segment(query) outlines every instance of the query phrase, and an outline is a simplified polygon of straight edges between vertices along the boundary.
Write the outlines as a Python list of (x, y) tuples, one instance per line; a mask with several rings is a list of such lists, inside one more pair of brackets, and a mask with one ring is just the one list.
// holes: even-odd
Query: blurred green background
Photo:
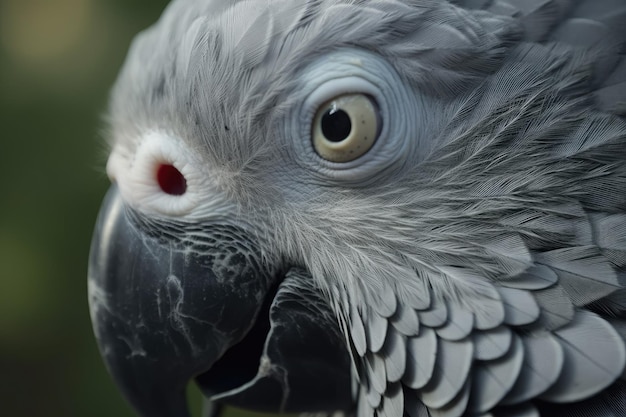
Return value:
[(92, 333), (87, 306), (86, 273), (90, 237), (100, 201), (108, 185), (104, 171), (105, 155), (101, 134), (108, 93), (134, 34), (157, 20), (167, 0), (0, 0), (0, 340), (0, 415), (5, 416), (133, 416), (132, 411), (124, 402), (104, 369)]

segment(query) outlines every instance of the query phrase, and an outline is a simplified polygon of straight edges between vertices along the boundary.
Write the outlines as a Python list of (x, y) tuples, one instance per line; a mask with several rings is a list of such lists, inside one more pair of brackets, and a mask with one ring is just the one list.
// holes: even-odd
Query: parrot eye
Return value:
[(159, 186), (162, 191), (167, 194), (177, 196), (183, 195), (187, 189), (187, 183), (185, 178), (181, 172), (174, 166), (170, 164), (160, 164), (157, 169), (156, 177)]
[(335, 98), (322, 105), (316, 113), (312, 131), (313, 145), (317, 153), (323, 158), (331, 162), (349, 162), (363, 155), (372, 148), (379, 134), (381, 125), (378, 107), (372, 98), (363, 94), (347, 94)]

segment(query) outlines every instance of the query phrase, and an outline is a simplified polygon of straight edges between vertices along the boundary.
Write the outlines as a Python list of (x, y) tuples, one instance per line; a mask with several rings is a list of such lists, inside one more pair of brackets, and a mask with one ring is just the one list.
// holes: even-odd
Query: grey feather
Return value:
[(605, 16), (610, 14), (616, 10), (624, 7), (624, 4), (622, 0), (586, 0), (578, 3), (580, 3), (573, 12), (573, 16), (584, 17), (596, 19), (601, 19)]
[(357, 310), (355, 305), (352, 305), (350, 319), (350, 336), (353, 343), (357, 352), (360, 356), (364, 356), (367, 350), (367, 340), (365, 330), (361, 317)]
[(502, 301), (505, 308), (505, 313), (504, 322), (509, 325), (514, 326), (520, 326), (530, 324), (539, 318), (540, 314), (540, 310), (535, 299), (530, 292), (514, 289), (502, 288), (498, 290), (502, 297)]
[(570, 402), (583, 399), (599, 392), (610, 385), (622, 374), (626, 361), (626, 349), (623, 341), (609, 324), (594, 314), (585, 312), (578, 312), (571, 324), (555, 332), (564, 350), (565, 360), (562, 372), (558, 380), (541, 398), (555, 402)]
[[(602, 78), (604, 88), (618, 85), (626, 82), (626, 59), (622, 58), (615, 66), (611, 67), (611, 71), (606, 77)], [(622, 101), (625, 100), (623, 95), (619, 97)]]
[(381, 404), (382, 400), (383, 397), (381, 393), (380, 393), (372, 387), (370, 387), (365, 396), (370, 407), (370, 408), (375, 409)]
[(558, 275), (551, 269), (545, 266), (539, 265), (534, 265), (517, 276), (500, 281), (500, 285), (506, 287), (515, 288), (523, 290), (537, 290), (549, 287), (558, 281)]
[(533, 209), (527, 208), (512, 214), (506, 215), (499, 219), (499, 223), (517, 230), (524, 235), (528, 246), (535, 250), (543, 250), (547, 247), (554, 247), (574, 245), (590, 245), (590, 235), (585, 232), (591, 229), (586, 225), (587, 219), (587, 214), (581, 204), (569, 204), (540, 209)]
[(402, 380), (405, 385), (414, 389), (420, 389), (426, 385), (431, 379), (434, 371), (435, 365), (438, 355), (438, 340), (434, 330), (424, 327), (418, 337), (411, 337), (407, 338), (407, 357), (406, 370)]
[(431, 305), (431, 291), (426, 282), (419, 279), (413, 279), (408, 286), (406, 283), (404, 283), (407, 287), (397, 295), (399, 299), (398, 302), (398, 308), (401, 304), (405, 304), (415, 310), (427, 310)]
[(424, 311), (418, 311), (419, 320), (422, 325), (430, 327), (435, 328), (443, 326), (446, 322), (448, 318), (448, 313), (447, 306), (442, 302), (436, 302), (431, 305), (431, 309)]
[[(589, 306), (592, 311), (611, 316), (623, 317), (626, 312), (626, 290), (622, 289), (613, 293)], [(619, 333), (619, 327), (613, 321), (609, 319), (609, 320)], [(622, 276), (626, 279), (626, 273)]]
[(499, 0), (494, 0), (492, 4), (486, 9), (493, 13), (506, 16), (514, 16), (519, 15), (520, 11), (509, 3), (505, 1)]
[[(234, 45), (233, 49), (242, 55), (244, 64), (249, 67), (254, 67), (260, 64), (267, 54), (269, 49), (274, 27), (274, 15), (268, 6), (264, 8), (259, 4), (245, 5), (245, 9), (236, 5), (230, 9), (231, 14), (232, 24), (239, 24), (247, 29), (241, 32), (232, 31), (227, 33), (234, 35), (232, 39), (225, 39), (225, 42)], [(260, 6), (257, 10), (250, 10), (251, 8)], [(260, 38), (265, 42), (259, 43)], [(245, 19), (251, 19), (246, 22)]]
[(380, 356), (376, 354), (368, 353), (365, 358), (366, 360), (366, 365), (367, 373), (369, 381), (376, 392), (382, 395), (386, 392), (387, 382), (386, 373), (384, 360)]
[(554, 40), (566, 43), (589, 47), (592, 47), (607, 37), (607, 28), (602, 24), (594, 20), (581, 18), (573, 18), (561, 25), (559, 27), (551, 37)]
[(388, 381), (394, 383), (400, 381), (405, 372), (406, 366), (407, 354), (406, 339), (402, 334), (396, 331), (389, 331), (383, 348), (380, 354), (384, 357), (386, 372)]
[(524, 354), (524, 359), (519, 377), (512, 388), (500, 403), (505, 405), (512, 404), (518, 404), (536, 397), (550, 388), (557, 380), (561, 374), (564, 361), (564, 356), (563, 349), (554, 337), (549, 333), (541, 333), (541, 334), (525, 336), (521, 339), (523, 344)]
[(541, 320), (543, 327), (549, 330), (557, 329), (567, 324), (573, 319), (575, 311), (571, 300), (563, 288), (559, 284), (546, 289), (534, 292), (535, 298), (541, 309)]
[(420, 390), (418, 396), (425, 405), (430, 408), (441, 408), (447, 405), (458, 395), (468, 378), (473, 360), (473, 344), (468, 340), (453, 342), (443, 339), (439, 339), (437, 355), (435, 367), (432, 377), (426, 386)]
[[(614, 148), (617, 152), (622, 152), (619, 143), (623, 135), (623, 131), (624, 125), (622, 121), (616, 123), (614, 119), (606, 114), (592, 119), (586, 120), (578, 126), (579, 127), (570, 134), (569, 140), (561, 142), (559, 145), (553, 147), (553, 151), (560, 157), (572, 157), (578, 155), (584, 155), (590, 152), (597, 151), (604, 147), (609, 149)], [(598, 158), (603, 154), (598, 151)]]
[(385, 395), (382, 403), (378, 411), (378, 417), (403, 417), (404, 409), (404, 395), (401, 383), (391, 384)]
[(436, 332), (439, 337), (452, 341), (457, 341), (465, 338), (469, 335), (473, 328), (474, 318), (473, 314), (450, 302), (448, 305), (448, 319), (446, 324), (442, 327), (436, 329)]
[(482, 331), (477, 331), (472, 334), (475, 352), (474, 351), (475, 359), (482, 360), (493, 360), (499, 358), (509, 351), (512, 341), (512, 333), (509, 327), (505, 326), (501, 326), (493, 329)]
[(430, 411), (431, 417), (459, 417), (463, 416), (466, 410), (470, 395), (470, 388), (471, 384), (469, 379), (464, 386), (454, 399), (449, 403), (443, 407), (439, 408), (431, 408)]
[(617, 383), (599, 395), (586, 400), (570, 404), (562, 404), (540, 403), (537, 404), (542, 416), (551, 416), (555, 415), (573, 417), (621, 417), (625, 415), (626, 409), (626, 385), (623, 383)]
[(468, 410), (475, 413), (483, 413), (488, 411), (495, 407), (505, 396), (513, 386), (519, 375), (522, 366), (524, 355), (524, 351), (522, 343), (519, 337), (514, 336), (510, 351), (504, 356), (492, 361), (482, 361), (478, 362), (472, 371), (472, 384), (470, 400)]
[(460, 6), (464, 8), (473, 9), (484, 9), (490, 5), (493, 1), (494, 0), (452, 0), (452, 3), (458, 4)]
[(393, 327), (404, 335), (411, 336), (418, 335), (420, 327), (417, 313), (412, 307), (400, 304), (399, 303), (395, 314), (389, 319)]
[(599, 252), (596, 247), (588, 246), (586, 247), (576, 247), (556, 250), (543, 253), (537, 255), (537, 262), (543, 265), (548, 266), (556, 272), (559, 277), (559, 284), (568, 294), (575, 306), (582, 306), (606, 296), (621, 287), (617, 281), (616, 273), (608, 261)]
[(501, 278), (505, 279), (511, 276), (516, 276), (526, 270), (532, 263), (532, 257), (523, 239), (517, 234), (504, 234), (495, 238), (484, 244), (484, 247), (492, 260), (499, 263), (502, 276)]
[(381, 348), (382, 348), (386, 338), (388, 327), (388, 320), (374, 311), (371, 311), (366, 322), (366, 333), (368, 350), (372, 352), (379, 352)]
[[(496, 327), (501, 324), (504, 319), (504, 308), (502, 304), (500, 295), (495, 287), (489, 282), (483, 278), (479, 277), (468, 268), (462, 268), (446, 266), (438, 269), (445, 274), (448, 279), (458, 282), (459, 287), (474, 295), (471, 298), (475, 301), (471, 306), (471, 311), (474, 315), (474, 322), (477, 329), (483, 330)], [(420, 313), (420, 320), (425, 324), (424, 319)]]
[(626, 115), (626, 100), (623, 98), (626, 93), (626, 82), (622, 82), (598, 89), (594, 93), (594, 98), (597, 100), (599, 107), (606, 111), (622, 115)]
[(371, 305), (379, 316), (386, 318), (390, 317), (396, 312), (397, 306), (397, 300), (396, 295), (391, 286), (383, 282), (382, 291), (372, 293), (370, 299)]

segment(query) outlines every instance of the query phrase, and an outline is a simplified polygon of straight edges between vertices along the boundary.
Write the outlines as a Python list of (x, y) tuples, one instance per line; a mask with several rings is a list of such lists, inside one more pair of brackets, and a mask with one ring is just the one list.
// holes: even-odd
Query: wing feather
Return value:
[(475, 350), (475, 359), (484, 361), (489, 360), (493, 360), (501, 357), (509, 351), (513, 338), (511, 329), (507, 326), (500, 326), (496, 328), (483, 331), (476, 331), (472, 334)]
[(386, 372), (388, 381), (394, 383), (401, 380), (406, 370), (407, 352), (406, 341), (405, 337), (399, 332), (391, 331), (386, 339), (385, 344), (381, 353), (385, 361)]
[(470, 393), (471, 381), (468, 379), (462, 389), (452, 401), (443, 407), (439, 408), (434, 408), (430, 409), (431, 417), (460, 417), (464, 415), (469, 401)]
[(540, 333), (542, 334), (524, 336), (521, 338), (524, 348), (524, 359), (520, 375), (512, 388), (500, 404), (506, 405), (511, 404), (519, 404), (536, 397), (548, 390), (558, 379), (562, 371), (564, 360), (564, 356), (562, 347), (550, 333)]
[(366, 326), (367, 346), (369, 351), (374, 353), (380, 351), (384, 344), (388, 328), (388, 320), (384, 317), (380, 316), (377, 312), (371, 311), (366, 322)]
[(403, 334), (407, 336), (413, 336), (418, 334), (420, 328), (419, 324), (418, 315), (416, 311), (412, 307), (399, 304), (396, 313), (391, 317), (390, 321), (393, 327), (397, 330)]
[(520, 373), (524, 357), (524, 350), (520, 337), (514, 336), (511, 348), (505, 356), (491, 361), (479, 361), (474, 367), (472, 371), (472, 387), (468, 409), (469, 411), (477, 414), (487, 412), (493, 408), (503, 399), (513, 386), (517, 379)]
[(530, 292), (514, 289), (502, 288), (498, 290), (502, 297), (502, 301), (505, 307), (505, 312), (504, 323), (505, 323), (511, 326), (520, 326), (532, 323), (538, 319), (540, 315), (540, 309), (535, 299)]
[(587, 398), (601, 391), (611, 385), (621, 375), (626, 363), (626, 350), (623, 342), (613, 327), (593, 313), (579, 311), (571, 324), (555, 332), (564, 350), (565, 356), (565, 361), (561, 375), (554, 385), (540, 397), (555, 402), (572, 402)]
[(473, 314), (454, 304), (450, 304), (448, 307), (448, 322), (442, 327), (435, 330), (438, 336), (444, 339), (452, 341), (457, 341), (465, 338), (469, 335), (473, 328), (474, 320)]
[(438, 341), (434, 330), (424, 327), (418, 337), (411, 337), (407, 339), (407, 368), (403, 377), (403, 383), (407, 386), (414, 389), (420, 389), (426, 385), (431, 379), (433, 374), (438, 353)]
[(456, 397), (463, 387), (468, 379), (472, 364), (473, 356), (473, 345), (469, 339), (454, 342), (443, 339), (439, 339), (437, 354), (433, 376), (426, 386), (419, 391), (418, 396), (425, 405), (430, 408), (440, 408), (446, 406)]

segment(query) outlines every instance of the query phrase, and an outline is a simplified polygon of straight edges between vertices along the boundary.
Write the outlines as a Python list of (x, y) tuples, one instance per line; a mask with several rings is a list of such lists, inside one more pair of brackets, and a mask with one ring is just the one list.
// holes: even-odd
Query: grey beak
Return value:
[[(240, 246), (231, 239), (212, 239), (212, 247), (206, 248), (209, 253), (230, 253), (228, 257), (211, 256), (191, 250), (182, 243), (157, 236), (151, 237), (132, 222), (115, 186), (113, 186), (104, 200), (93, 237), (89, 265), (89, 295), (93, 326), (102, 355), (110, 372), (127, 399), (141, 415), (153, 417), (189, 417), (185, 396), (186, 385), (191, 378), (208, 370), (228, 348), (239, 341), (254, 323), (270, 284), (270, 279), (261, 270), (250, 267), (250, 252), (237, 256), (232, 253)], [(229, 236), (239, 235), (235, 229)]]

